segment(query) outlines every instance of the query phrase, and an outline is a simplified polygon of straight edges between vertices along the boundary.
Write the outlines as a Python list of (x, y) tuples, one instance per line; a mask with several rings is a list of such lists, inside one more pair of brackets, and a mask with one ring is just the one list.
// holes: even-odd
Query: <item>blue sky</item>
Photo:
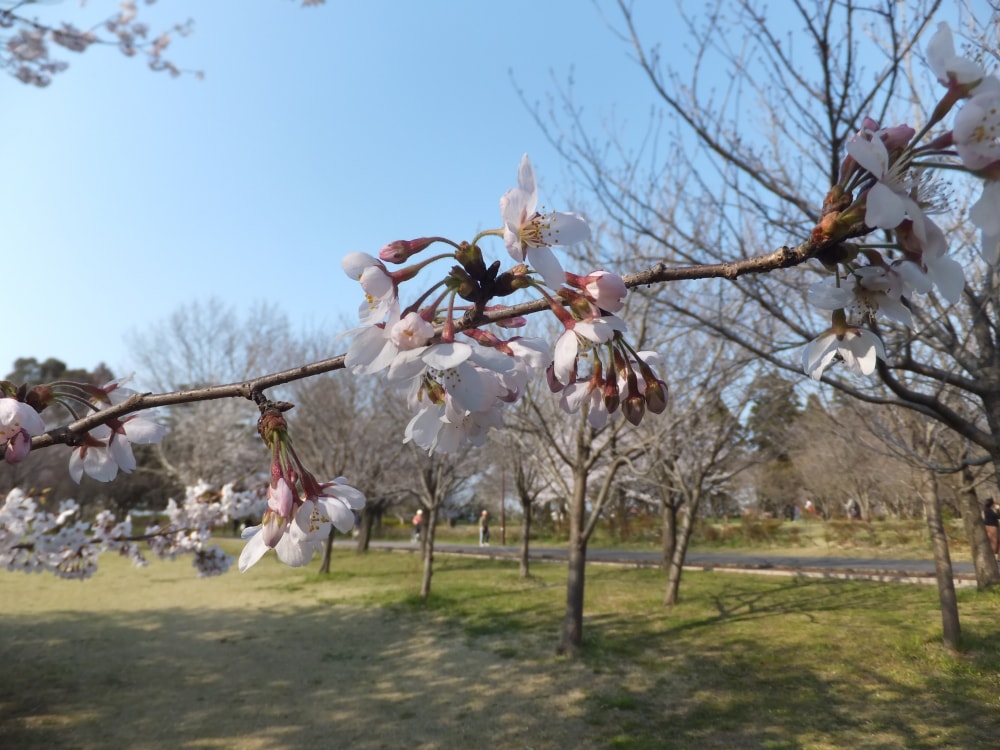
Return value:
[[(72, 367), (93, 367), (103, 360), (119, 375), (133, 370), (124, 336), (146, 330), (185, 303), (214, 296), (244, 311), (261, 299), (277, 303), (297, 329), (329, 331), (331, 357), (344, 349), (336, 334), (353, 325), (361, 291), (340, 270), (340, 257), (353, 250), (374, 253), (389, 240), (431, 235), (470, 240), (477, 230), (499, 226), (498, 198), (514, 181), (522, 152), (533, 157), (546, 208), (569, 208), (566, 168), (520, 99), (514, 81), (530, 102), (543, 102), (571, 77), (592, 134), (611, 122), (625, 129), (624, 141), (643, 132), (655, 100), (626, 43), (607, 26), (618, 21), (613, 0), (509, 0), (503, 4), (453, 0), (331, 0), (317, 8), (302, 8), (298, 0), (162, 0), (139, 11), (155, 30), (193, 17), (195, 34), (175, 41), (167, 56), (182, 68), (205, 71), (205, 80), (150, 72), (141, 59), (126, 59), (113, 48), (93, 48), (82, 55), (64, 53), (72, 67), (42, 91), (0, 76), (0, 252), (5, 263), (6, 325), (0, 340), (0, 367), (5, 373), (17, 356), (58, 357)], [(689, 57), (672, 1), (638, 0), (634, 13), (646, 43), (659, 42), (663, 56), (683, 66)], [(58, 0), (34, 7), (41, 20), (70, 20), (84, 28), (114, 12), (118, 0)]]
[[(351, 251), (375, 252), (389, 240), (433, 234), (469, 240), (477, 229), (499, 226), (498, 198), (515, 182), (518, 160), (527, 151), (534, 160), (546, 206), (559, 209), (565, 169), (518, 97), (512, 77), (532, 101), (543, 99), (572, 73), (577, 91), (595, 125), (611, 115), (641, 128), (650, 108), (650, 94), (624, 43), (610, 32), (598, 7), (578, 0), (511, 0), (502, 4), (438, 0), (341, 2), (310, 9), (286, 0), (162, 0), (139, 11), (156, 28), (193, 17), (195, 34), (175, 42), (167, 57), (183, 68), (205, 70), (205, 79), (170, 78), (108, 48), (62, 55), (72, 66), (45, 90), (31, 89), (10, 78), (0, 78), (0, 213), (8, 321), (0, 341), (0, 367), (6, 371), (17, 356), (59, 357), (72, 367), (92, 367), (103, 360), (119, 375), (131, 370), (124, 335), (163, 319), (182, 304), (214, 295), (244, 310), (256, 299), (276, 301), (296, 326), (329, 330), (332, 356), (344, 346), (334, 336), (353, 320), (361, 292), (340, 271), (340, 257)], [(114, 11), (117, 1), (69, 1), (34, 10), (43, 19), (70, 19), (85, 27)], [(640, 13), (669, 45), (669, 3), (655, 2)]]

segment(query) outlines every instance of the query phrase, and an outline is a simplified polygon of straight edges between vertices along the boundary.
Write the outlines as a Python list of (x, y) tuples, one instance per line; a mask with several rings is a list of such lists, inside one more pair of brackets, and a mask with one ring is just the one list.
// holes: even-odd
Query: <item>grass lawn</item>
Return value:
[(438, 556), (431, 604), (423, 608), (416, 599), (420, 575), (418, 556), (378, 552), (359, 557), (346, 547), (335, 554), (331, 576), (284, 568), (268, 557), (246, 574), (199, 580), (186, 561), (133, 569), (122, 559), (102, 558), (100, 574), (88, 582), (62, 581), (46, 576), (0, 572), (0, 748), (444, 748), (986, 748), (1000, 744), (1000, 592), (959, 591), (965, 646), (957, 656), (942, 650), (936, 590), (932, 587), (707, 573), (686, 573), (679, 606), (669, 613), (659, 605), (664, 582), (660, 571), (607, 567), (588, 569), (585, 654), (575, 661), (553, 655), (564, 604), (564, 567), (535, 564), (531, 580), (518, 579), (516, 563)]

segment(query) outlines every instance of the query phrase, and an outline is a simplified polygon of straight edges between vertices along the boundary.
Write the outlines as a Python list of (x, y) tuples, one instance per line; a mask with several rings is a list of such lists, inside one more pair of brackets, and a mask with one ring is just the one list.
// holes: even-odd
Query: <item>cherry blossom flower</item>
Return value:
[(955, 117), (953, 132), (955, 148), (966, 167), (973, 171), (982, 169), (1000, 160), (1000, 85), (975, 95), (969, 99)]
[(113, 424), (113, 433), (109, 447), (120, 469), (128, 474), (136, 468), (136, 464), (131, 445), (136, 444), (142, 445), (159, 443), (167, 433), (167, 427), (141, 414), (133, 414), (125, 417)]
[[(106, 482), (113, 481), (119, 470), (130, 474), (137, 466), (131, 444), (154, 444), (160, 442), (167, 431), (166, 427), (141, 414), (134, 414), (118, 419), (113, 419), (90, 430), (80, 445), (71, 452), (69, 467), (70, 476), (79, 483), (84, 473), (99, 481)], [(115, 396), (120, 402), (128, 395)]]
[(986, 73), (979, 64), (956, 54), (951, 29), (947, 23), (941, 22), (928, 44), (926, 52), (928, 65), (941, 84), (952, 88), (969, 85), (983, 78)]
[(587, 349), (592, 345), (609, 342), (616, 331), (624, 331), (626, 327), (622, 320), (612, 315), (587, 320), (577, 321), (569, 320), (564, 322), (566, 329), (560, 336), (555, 345), (553, 374), (558, 381), (564, 384), (570, 383), (576, 368), (576, 363), (581, 351), (581, 344)]
[(803, 368), (814, 380), (820, 380), (827, 366), (838, 358), (851, 370), (869, 376), (875, 369), (877, 358), (885, 359), (884, 347), (880, 339), (871, 331), (853, 326), (846, 326), (839, 332), (832, 328), (827, 331), (808, 344), (803, 354)]
[(504, 242), (512, 258), (519, 262), (526, 262), (539, 273), (550, 287), (558, 288), (566, 279), (561, 266), (550, 248), (554, 246), (567, 246), (588, 240), (592, 234), (585, 220), (576, 214), (559, 212), (541, 213), (537, 211), (538, 194), (533, 168), (526, 153), (522, 158), (518, 171), (518, 186), (507, 191), (500, 199), (501, 212), (504, 223)]
[(412, 442), (430, 453), (453, 453), (468, 445), (480, 446), (484, 444), (490, 429), (502, 428), (501, 403), (495, 400), (488, 408), (476, 411), (461, 408), (450, 394), (446, 394), (442, 404), (429, 404), (422, 409), (410, 420), (404, 432), (404, 442)]
[(567, 283), (581, 290), (587, 298), (602, 310), (611, 313), (616, 313), (623, 309), (628, 291), (626, 286), (620, 275), (604, 270), (595, 270), (585, 276), (579, 276), (570, 273), (566, 274)]
[(275, 540), (267, 530), (267, 520), (261, 525), (247, 528), (241, 536), (248, 541), (240, 556), (238, 566), (242, 573), (258, 562), (269, 549), (274, 549), (280, 561), (295, 568), (308, 564), (316, 550), (320, 549), (328, 536), (331, 525), (344, 533), (350, 532), (355, 524), (354, 511), (364, 507), (365, 499), (363, 493), (348, 485), (343, 477), (339, 477), (330, 482), (320, 485), (322, 492), (301, 502), (280, 535)]
[[(347, 479), (343, 477), (338, 477), (321, 485), (323, 492), (313, 498), (320, 514), (319, 520), (324, 523), (329, 523), (344, 533), (349, 533), (354, 527), (356, 521), (355, 512), (363, 509), (367, 499), (362, 492), (347, 484)], [(323, 532), (329, 532), (327, 527)]]
[(415, 312), (410, 312), (390, 327), (389, 336), (398, 351), (415, 349), (426, 345), (434, 335), (434, 326)]
[(364, 324), (378, 323), (384, 319), (397, 299), (397, 285), (392, 275), (386, 268), (382, 261), (366, 253), (352, 252), (342, 258), (342, 268), (349, 277), (359, 281), (366, 295), (366, 299), (359, 308), (359, 319)]
[(82, 31), (69, 24), (63, 22), (61, 29), (53, 30), (51, 36), (53, 42), (75, 52), (83, 52), (92, 44), (97, 42), (98, 38), (93, 32), (87, 31)]
[(907, 326), (912, 326), (912, 315), (902, 299), (908, 289), (903, 278), (891, 268), (882, 266), (866, 266), (855, 270), (848, 275), (844, 286), (839, 286), (834, 282), (821, 282), (810, 287), (806, 296), (810, 303), (821, 309), (829, 311), (844, 309), (849, 316), (862, 320), (873, 320), (879, 312)]
[(514, 365), (511, 369), (498, 373), (501, 382), (515, 399), (522, 392), (532, 378), (547, 366), (549, 359), (549, 349), (547, 341), (537, 338), (517, 337), (503, 343), (501, 351), (509, 352)]
[(909, 257), (893, 264), (893, 268), (909, 287), (918, 293), (927, 294), (935, 285), (943, 297), (951, 303), (958, 301), (964, 288), (965, 279), (963, 266), (948, 255), (947, 239), (938, 225), (926, 217), (923, 223), (924, 235), (922, 239), (916, 235), (916, 229), (911, 222), (903, 222), (896, 230), (897, 240)]
[(560, 393), (560, 408), (567, 413), (575, 413), (586, 405), (588, 423), (595, 429), (601, 429), (607, 424), (610, 418), (610, 412), (605, 399), (605, 382), (595, 373), (590, 378), (573, 382), (565, 386)]
[(398, 346), (392, 341), (391, 334), (393, 327), (400, 320), (398, 301), (394, 301), (390, 306), (387, 321), (346, 332), (345, 336), (354, 335), (345, 356), (345, 367), (355, 375), (373, 374), (389, 367), (399, 350)]
[(910, 218), (916, 224), (923, 222), (923, 215), (917, 203), (909, 194), (915, 182), (909, 173), (907, 161), (899, 160), (890, 164), (890, 153), (882, 138), (868, 131), (862, 131), (848, 141), (846, 148), (851, 157), (877, 180), (867, 191), (865, 223), (872, 228), (894, 229), (906, 218)]
[(309, 562), (321, 541), (310, 535), (307, 530), (313, 506), (303, 504), (287, 527), (273, 544), (269, 544), (265, 524), (246, 528), (241, 535), (247, 542), (239, 558), (238, 568), (242, 574), (260, 560), (269, 549), (274, 549), (280, 561), (292, 567), (301, 567)]
[(1000, 265), (1000, 182), (994, 181), (987, 181), (984, 185), (982, 193), (980, 197), (970, 210), (970, 220), (981, 230), (981, 254), (985, 261), (992, 266)]
[(404, 441), (413, 443), (431, 452), (453, 452), (466, 444), (481, 445), (490, 429), (502, 426), (501, 412), (505, 404), (518, 398), (529, 380), (548, 361), (547, 348), (542, 341), (517, 338), (504, 342), (485, 331), (467, 332), (481, 345), (473, 345), (463, 342), (445, 342), (400, 352), (389, 369), (388, 379), (391, 384), (408, 389), (407, 403), (414, 415), (404, 433)]
[(75, 482), (79, 483), (84, 473), (101, 482), (111, 482), (117, 475), (119, 467), (109, 449), (109, 444), (112, 434), (111, 428), (106, 425), (98, 425), (87, 433), (83, 438), (83, 442), (71, 451), (68, 468), (70, 476)]
[(2, 397), (0, 401), (0, 445), (5, 445), (5, 459), (8, 464), (16, 463), (24, 459), (30, 451), (31, 443), (31, 437), (44, 433), (46, 428), (44, 422), (38, 412), (27, 404), (12, 398)]
[[(155, 421), (152, 417), (152, 411), (127, 415), (119, 419), (111, 419), (106, 424), (112, 433), (105, 438), (103, 431), (99, 440), (107, 440), (108, 453), (116, 466), (111, 476), (112, 480), (119, 469), (129, 474), (137, 467), (131, 444), (152, 444), (159, 443), (167, 433), (167, 427)], [(92, 400), (100, 404), (102, 394), (104, 399), (112, 405), (119, 405), (138, 393), (124, 385), (132, 379), (131, 375), (108, 382), (97, 390), (98, 397)]]
[(513, 358), (489, 347), (473, 346), (463, 342), (444, 342), (413, 350), (402, 351), (389, 369), (388, 382), (410, 389), (408, 401), (415, 412), (420, 407), (425, 395), (433, 402), (444, 404), (444, 394), (450, 395), (457, 408), (475, 412), (489, 410), (508, 393), (498, 374), (514, 370)]

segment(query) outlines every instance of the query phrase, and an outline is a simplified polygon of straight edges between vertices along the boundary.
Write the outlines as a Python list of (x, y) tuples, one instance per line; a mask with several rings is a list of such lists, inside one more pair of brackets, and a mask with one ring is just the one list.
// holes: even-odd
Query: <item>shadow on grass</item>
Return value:
[[(887, 605), (884, 587), (846, 582), (796, 580), (762, 584), (734, 580), (718, 586), (710, 598), (715, 613), (679, 614), (607, 613), (587, 618), (584, 656), (600, 671), (614, 671), (614, 663), (642, 664), (646, 679), (637, 683), (632, 676), (590, 696), (591, 722), (611, 747), (639, 750), (658, 748), (743, 748), (862, 747), (922, 749), (996, 747), (996, 715), (1000, 685), (1000, 652), (995, 643), (996, 624), (990, 635), (967, 631), (965, 653), (950, 655), (940, 647), (934, 626), (879, 620)], [(899, 591), (901, 601), (922, 601), (927, 591), (915, 588)], [(903, 611), (920, 613), (919, 606), (909, 606)], [(939, 614), (929, 607), (930, 622)]]
[(898, 680), (891, 674), (860, 667), (847, 674), (819, 669), (771, 647), (751, 640), (727, 643), (726, 654), (692, 650), (676, 659), (652, 684), (637, 686), (628, 680), (590, 695), (590, 721), (611, 747), (669, 750), (673, 748), (898, 748), (902, 750), (931, 750), (996, 747), (995, 703), (981, 696), (966, 696), (967, 682), (954, 674), (919, 683)]
[[(316, 606), (278, 597), (268, 609), (154, 609), (137, 612), (59, 612), (32, 617), (0, 615), (0, 748), (304, 748), (610, 748), (914, 748), (921, 750), (994, 746), (1000, 664), (993, 631), (970, 629), (971, 652), (954, 658), (941, 653), (928, 626), (905, 621), (934, 611), (923, 589), (894, 589), (888, 603), (886, 587), (847, 582), (725, 579), (708, 575), (692, 578), (681, 594), (701, 603), (669, 614), (646, 599), (608, 606), (605, 597), (624, 586), (621, 572), (589, 572), (584, 659), (572, 663), (552, 656), (561, 613), (562, 585), (498, 576), (438, 586), (429, 606), (417, 607), (411, 599), (388, 607)], [(627, 581), (656, 580), (657, 573), (635, 571)], [(891, 620), (893, 605), (907, 614)]]
[[(552, 692), (549, 668), (539, 663), (518, 665), (516, 683), (503, 677), (511, 662), (488, 650), (475, 650), (412, 618), (377, 609), (311, 607), (287, 613), (272, 611), (153, 611), (107, 615), (61, 613), (40, 618), (0, 617), (0, 658), (4, 664), (0, 692), (0, 748), (201, 747), (351, 747), (475, 747), (484, 735), (497, 747), (549, 747), (573, 745), (545, 713), (530, 710)], [(581, 722), (572, 732), (587, 729)]]

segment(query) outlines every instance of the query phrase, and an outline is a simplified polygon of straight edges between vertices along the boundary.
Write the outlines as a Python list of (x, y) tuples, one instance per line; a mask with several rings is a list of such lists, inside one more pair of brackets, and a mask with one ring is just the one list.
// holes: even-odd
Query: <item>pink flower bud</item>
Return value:
[(275, 482), (269, 485), (267, 492), (267, 502), (268, 508), (283, 519), (287, 520), (291, 518), (294, 501), (294, 493), (288, 481), (282, 477)]
[(31, 437), (26, 431), (22, 429), (12, 436), (9, 441), (5, 453), (5, 459), (8, 464), (13, 464), (21, 461), (29, 454), (31, 447)]
[(620, 396), (617, 381), (613, 379), (606, 381), (603, 385), (603, 391), (602, 396), (605, 407), (609, 414), (613, 414), (618, 408), (620, 404)]
[(628, 421), (637, 427), (643, 419), (645, 408), (645, 401), (641, 395), (637, 394), (634, 396), (629, 396), (622, 404), (622, 411)]
[[(499, 321), (495, 323), (498, 327), (507, 328), (517, 328), (527, 326), (527, 318), (523, 316), (514, 317)], [(505, 305), (492, 305), (484, 307), (484, 312), (490, 312), (509, 309), (509, 307)]]
[(914, 128), (903, 124), (881, 130), (879, 134), (887, 149), (891, 152), (903, 148), (908, 144), (915, 134)]
[(391, 242), (382, 248), (379, 252), (379, 257), (382, 261), (394, 263), (402, 263), (414, 255), (422, 251), (435, 242), (438, 238), (418, 238), (413, 240), (400, 240)]
[(627, 377), (627, 391), (628, 395), (622, 404), (622, 410), (627, 420), (634, 425), (638, 426), (642, 420), (645, 410), (645, 400), (642, 394), (639, 392), (637, 378), (634, 372), (630, 370)]
[(274, 548), (279, 542), (285, 531), (285, 524), (283, 519), (277, 514), (269, 510), (264, 512), (260, 533), (265, 544), (269, 548)]
[(561, 392), (566, 386), (556, 378), (554, 371), (554, 364), (549, 364), (545, 371), (546, 381), (550, 391), (553, 393)]
[(665, 383), (659, 379), (651, 382), (647, 381), (644, 395), (647, 408), (654, 414), (659, 414), (666, 410), (668, 389)]

